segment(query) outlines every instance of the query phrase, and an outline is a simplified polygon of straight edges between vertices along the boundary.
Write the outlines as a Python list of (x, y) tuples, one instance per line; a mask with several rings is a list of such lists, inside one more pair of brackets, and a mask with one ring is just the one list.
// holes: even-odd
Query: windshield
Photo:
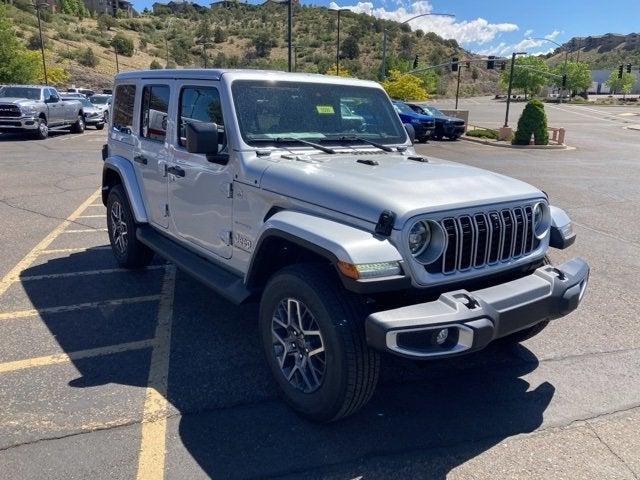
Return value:
[(414, 114), (417, 113), (407, 105), (401, 102), (394, 102), (394, 106), (396, 110), (400, 113)]
[(406, 139), (406, 134), (383, 91), (375, 88), (321, 83), (279, 82), (256, 80), (240, 80), (233, 83), (232, 89), (234, 101), (242, 136), (246, 143), (251, 144), (270, 142), (276, 143), (283, 139), (307, 139), (316, 142), (338, 142), (344, 137), (357, 136), (382, 143), (403, 143)]
[(2, 87), (0, 90), (0, 97), (5, 97), (24, 98), (34, 100), (39, 100), (41, 97), (40, 92), (42, 91), (38, 88), (18, 87)]
[(429, 106), (422, 106), (423, 110), (429, 114), (430, 114), (433, 116), (445, 116), (441, 111), (436, 108)]
[(95, 95), (89, 98), (90, 102), (94, 104), (103, 105), (108, 103), (109, 97), (107, 96), (95, 96)]

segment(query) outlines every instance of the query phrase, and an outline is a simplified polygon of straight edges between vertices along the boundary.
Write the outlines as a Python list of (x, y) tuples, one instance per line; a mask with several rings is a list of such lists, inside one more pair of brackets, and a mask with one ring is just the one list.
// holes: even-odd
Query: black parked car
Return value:
[(432, 135), (432, 137), (439, 140), (446, 137), (452, 140), (458, 139), (465, 132), (465, 121), (455, 117), (448, 116), (436, 108), (429, 106), (422, 106), (414, 104), (406, 104), (417, 113), (432, 116), (435, 120), (435, 129)]

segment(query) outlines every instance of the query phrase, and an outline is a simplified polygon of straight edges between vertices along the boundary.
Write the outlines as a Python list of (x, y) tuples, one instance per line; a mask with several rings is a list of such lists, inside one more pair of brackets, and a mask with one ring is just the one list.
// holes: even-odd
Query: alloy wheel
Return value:
[(324, 378), (326, 367), (326, 356), (324, 340), (317, 321), (311, 311), (299, 300), (292, 298), (284, 298), (278, 305), (273, 315), (271, 328), (273, 352), (282, 373), (289, 383), (295, 388), (305, 393), (312, 393), (320, 387)]
[(125, 254), (127, 249), (128, 240), (127, 233), (128, 235), (127, 225), (123, 218), (122, 206), (119, 201), (114, 201), (111, 206), (110, 219), (112, 230), (113, 244), (121, 254)]

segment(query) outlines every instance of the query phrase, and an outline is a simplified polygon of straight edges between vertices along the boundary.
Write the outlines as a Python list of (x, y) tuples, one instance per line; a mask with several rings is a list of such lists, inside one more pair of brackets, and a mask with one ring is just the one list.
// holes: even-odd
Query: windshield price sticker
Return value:
[(332, 115), (335, 113), (332, 105), (316, 105), (316, 109), (319, 114), (327, 114)]

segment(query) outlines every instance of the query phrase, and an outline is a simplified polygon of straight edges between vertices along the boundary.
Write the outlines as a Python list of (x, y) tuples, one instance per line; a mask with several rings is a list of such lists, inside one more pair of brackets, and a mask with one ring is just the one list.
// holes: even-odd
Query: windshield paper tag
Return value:
[(335, 114), (334, 109), (332, 105), (316, 105), (316, 109), (318, 114), (327, 114), (331, 115)]

